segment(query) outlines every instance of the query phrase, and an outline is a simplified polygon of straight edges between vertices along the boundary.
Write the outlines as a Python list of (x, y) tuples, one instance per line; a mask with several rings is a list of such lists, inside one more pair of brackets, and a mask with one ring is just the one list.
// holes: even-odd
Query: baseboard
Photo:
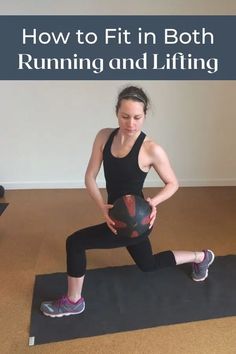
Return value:
[[(16, 182), (1, 182), (0, 180), (0, 185), (3, 185), (6, 190), (33, 189), (78, 189), (85, 188), (84, 181), (50, 181), (46, 182), (38, 181)], [(178, 184), (182, 187), (193, 187), (220, 186), (218, 187), (225, 186), (236, 186), (236, 179), (214, 179), (216, 180), (200, 179), (193, 180), (189, 179), (180, 179)], [(156, 180), (146, 180), (144, 187), (163, 187), (163, 182)], [(100, 188), (105, 188), (105, 182), (102, 180), (98, 180), (97, 183)]]

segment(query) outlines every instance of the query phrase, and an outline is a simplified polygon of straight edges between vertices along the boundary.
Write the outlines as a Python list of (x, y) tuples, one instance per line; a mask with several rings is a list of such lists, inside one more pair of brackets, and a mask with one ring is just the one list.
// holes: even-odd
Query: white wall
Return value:
[[(0, 86), (1, 103), (0, 108), (0, 183), (7, 188), (60, 188), (83, 187), (83, 178), (95, 134), (102, 127), (116, 127), (114, 108), (119, 89), (126, 84), (136, 84), (143, 87), (148, 93), (152, 102), (144, 130), (165, 148), (170, 157), (173, 166), (181, 185), (236, 185), (236, 141), (235, 137), (236, 127), (236, 81), (231, 81), (101, 81), (1, 81)], [(236, 1), (214, 1), (189, 1), (185, 0), (171, 1), (127, 1), (124, 7), (123, 2), (111, 1), (43, 1), (36, 3), (28, 0), (19, 2), (15, 0), (8, 3), (0, 4), (0, 14), (7, 14), (164, 14), (236, 14)], [(146, 186), (159, 186), (160, 182), (153, 173), (149, 174)], [(99, 185), (104, 186), (103, 174), (99, 173)]]

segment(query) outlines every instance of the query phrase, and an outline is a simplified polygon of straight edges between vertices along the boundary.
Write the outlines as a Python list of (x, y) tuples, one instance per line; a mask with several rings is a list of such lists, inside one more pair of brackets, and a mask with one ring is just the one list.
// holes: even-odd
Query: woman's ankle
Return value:
[(75, 303), (77, 303), (81, 298), (81, 294), (77, 295), (71, 295), (67, 294), (67, 298), (70, 302)]
[(200, 263), (204, 260), (205, 256), (205, 253), (203, 252), (195, 252), (195, 259), (194, 263)]

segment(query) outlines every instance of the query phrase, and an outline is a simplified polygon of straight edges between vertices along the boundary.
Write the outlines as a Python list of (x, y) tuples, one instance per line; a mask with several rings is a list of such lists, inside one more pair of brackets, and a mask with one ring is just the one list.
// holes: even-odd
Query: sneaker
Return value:
[(195, 281), (204, 281), (208, 276), (208, 270), (209, 266), (213, 263), (215, 257), (214, 253), (210, 250), (205, 250), (203, 251), (205, 255), (203, 261), (199, 263), (193, 263), (192, 266), (192, 279)]
[(40, 307), (40, 309), (43, 313), (44, 315), (52, 317), (59, 317), (73, 315), (82, 313), (85, 309), (85, 302), (83, 298), (82, 297), (75, 303), (71, 302), (68, 298), (67, 296), (64, 296), (59, 299), (55, 301), (47, 301), (42, 303)]

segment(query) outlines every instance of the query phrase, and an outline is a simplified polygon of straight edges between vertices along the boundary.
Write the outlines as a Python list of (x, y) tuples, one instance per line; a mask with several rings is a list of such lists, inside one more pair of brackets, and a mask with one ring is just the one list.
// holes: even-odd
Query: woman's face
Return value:
[(141, 102), (134, 101), (131, 99), (122, 99), (117, 114), (120, 130), (123, 134), (134, 135), (138, 132), (141, 131), (145, 118), (144, 108), (144, 104)]

